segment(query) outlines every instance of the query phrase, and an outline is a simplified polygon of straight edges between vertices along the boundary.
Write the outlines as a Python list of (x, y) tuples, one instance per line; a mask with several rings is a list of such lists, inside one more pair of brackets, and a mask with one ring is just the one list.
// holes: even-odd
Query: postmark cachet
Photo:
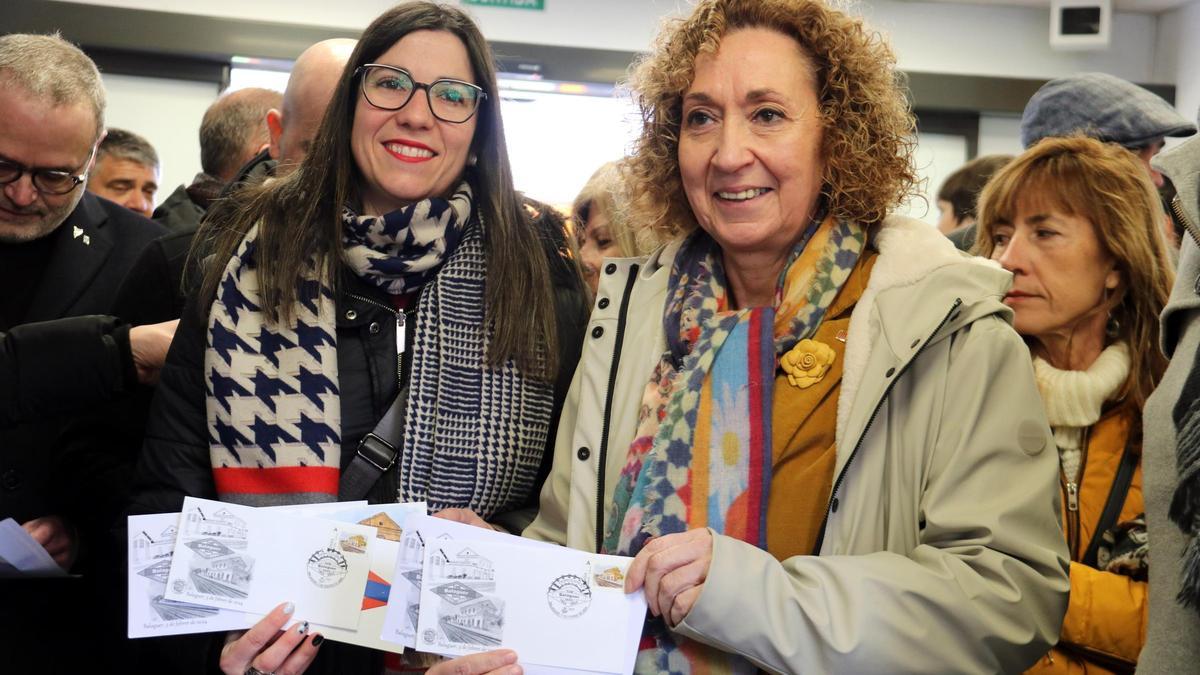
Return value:
[(315, 585), (320, 588), (331, 588), (336, 586), (347, 576), (349, 569), (345, 556), (340, 552), (332, 548), (324, 548), (316, 551), (309, 558), (306, 566), (309, 579)]
[(549, 586), (547, 592), (547, 599), (550, 609), (558, 616), (562, 618), (574, 618), (584, 615), (590, 606), (592, 597), (592, 592), (586, 579), (575, 574), (568, 574), (557, 577)]

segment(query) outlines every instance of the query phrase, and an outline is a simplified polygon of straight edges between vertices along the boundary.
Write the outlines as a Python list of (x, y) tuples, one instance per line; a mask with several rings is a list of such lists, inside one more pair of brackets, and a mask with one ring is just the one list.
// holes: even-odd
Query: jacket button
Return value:
[(586, 447), (580, 447), (577, 452), (577, 456), (579, 460), (584, 461), (588, 460), (590, 456), (590, 449)]
[(16, 490), (22, 484), (22, 478), (20, 473), (14, 469), (9, 469), (3, 473), (2, 477), (0, 477), (0, 482), (6, 490)]
[(348, 320), (355, 320), (357, 317), (357, 312), (352, 309), (345, 312), (345, 318)]
[(380, 326), (378, 322), (373, 322), (369, 324), (368, 329), (370, 334), (375, 335), (381, 331)]
[(605, 297), (600, 299), (597, 304), (599, 309), (606, 309), (610, 303), (609, 299)]
[(605, 268), (605, 273), (610, 275), (615, 273), (617, 270), (617, 265), (614, 263), (609, 263)]
[(591, 332), (592, 338), (600, 338), (604, 333), (604, 328), (596, 325)]
[(895, 367), (888, 369), (885, 374), (886, 377), (890, 377), (894, 375), (895, 371)]
[(836, 496), (831, 503), (831, 513), (837, 513), (839, 506), (839, 500)]

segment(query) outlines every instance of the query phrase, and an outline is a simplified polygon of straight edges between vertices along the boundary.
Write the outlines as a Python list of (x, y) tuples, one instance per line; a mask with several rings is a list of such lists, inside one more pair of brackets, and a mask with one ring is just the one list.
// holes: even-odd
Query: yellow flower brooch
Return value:
[(823, 378), (834, 361), (836, 354), (833, 349), (826, 344), (809, 339), (805, 339), (798, 342), (793, 348), (783, 355), (781, 362), (781, 367), (787, 375), (790, 384), (802, 389), (817, 383)]

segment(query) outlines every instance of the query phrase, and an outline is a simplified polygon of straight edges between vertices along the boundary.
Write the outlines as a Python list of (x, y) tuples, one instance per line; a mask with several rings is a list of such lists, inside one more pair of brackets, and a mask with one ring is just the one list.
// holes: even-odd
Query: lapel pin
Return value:
[(843, 343), (847, 342), (847, 332), (844, 330), (839, 330), (834, 338)]
[(77, 226), (73, 226), (73, 238), (78, 239), (83, 233), (83, 229)]

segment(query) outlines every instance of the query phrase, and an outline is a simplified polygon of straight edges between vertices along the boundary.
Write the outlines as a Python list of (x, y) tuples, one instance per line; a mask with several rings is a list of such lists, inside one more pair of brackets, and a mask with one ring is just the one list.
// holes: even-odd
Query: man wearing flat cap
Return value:
[[(1198, 126), (1178, 112), (1163, 98), (1139, 86), (1118, 77), (1103, 73), (1082, 73), (1047, 81), (1031, 98), (1024, 109), (1020, 126), (1021, 141), (1026, 150), (1044, 138), (1067, 136), (1078, 133), (1123, 146), (1139, 158), (1156, 187), (1163, 188), (1163, 177), (1149, 162), (1162, 148), (1166, 137), (1188, 137), (1196, 133)], [(953, 233), (950, 238), (960, 249), (967, 250), (973, 246), (976, 231), (974, 227)]]
[(1116, 143), (1135, 153), (1144, 164), (1157, 188), (1162, 186), (1162, 176), (1150, 166), (1150, 159), (1161, 150), (1166, 137), (1186, 137), (1197, 133), (1196, 125), (1176, 111), (1174, 107), (1162, 98), (1139, 86), (1117, 77), (1103, 73), (1083, 73), (1049, 81), (1034, 94), (1023, 112), (1020, 129), (1022, 143), (1027, 149), (1043, 138), (1082, 133), (1106, 142)]

